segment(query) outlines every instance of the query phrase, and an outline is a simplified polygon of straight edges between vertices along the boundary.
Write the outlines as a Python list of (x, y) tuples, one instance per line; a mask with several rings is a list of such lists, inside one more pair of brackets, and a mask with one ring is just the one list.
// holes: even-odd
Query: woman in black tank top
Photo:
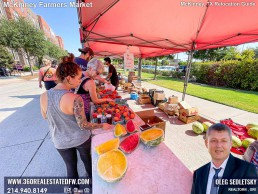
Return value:
[(85, 115), (86, 115), (88, 122), (90, 119), (90, 101), (91, 101), (95, 104), (97, 104), (105, 102), (113, 101), (113, 100), (109, 98), (101, 99), (98, 98), (96, 90), (96, 85), (94, 80), (97, 79), (100, 81), (104, 82), (108, 82), (106, 80), (102, 79), (101, 79), (99, 75), (103, 73), (104, 69), (104, 66), (100, 60), (93, 58), (88, 64), (88, 70), (84, 72), (84, 76), (80, 85), (75, 91), (76, 94), (78, 94), (83, 98), (84, 104)]

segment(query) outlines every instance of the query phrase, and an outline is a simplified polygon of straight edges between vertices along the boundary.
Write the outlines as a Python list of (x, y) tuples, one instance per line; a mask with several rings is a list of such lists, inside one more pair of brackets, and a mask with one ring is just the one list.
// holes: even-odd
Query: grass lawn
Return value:
[[(216, 87), (205, 85), (201, 85), (193, 84), (189, 83), (187, 89), (187, 94), (194, 96), (211, 101), (217, 102), (223, 104), (233, 107), (255, 113), (258, 113), (258, 92), (231, 89), (227, 88), (220, 87)], [(157, 76), (157, 80), (152, 80), (154, 76), (153, 74), (146, 73), (142, 72), (142, 80), (157, 85), (170, 89), (181, 92), (183, 92), (183, 84), (184, 84), (183, 80), (174, 79), (169, 77)]]

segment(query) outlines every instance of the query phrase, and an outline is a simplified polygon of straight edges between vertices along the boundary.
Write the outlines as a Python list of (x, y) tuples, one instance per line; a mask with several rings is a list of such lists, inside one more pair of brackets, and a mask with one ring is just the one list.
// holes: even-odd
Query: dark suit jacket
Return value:
[[(245, 178), (258, 178), (255, 166), (252, 164), (242, 160), (235, 157), (230, 154), (228, 161), (226, 165), (224, 173), (222, 178), (238, 179)], [(209, 173), (210, 167), (210, 163), (208, 163), (195, 171), (193, 177), (193, 182), (191, 194), (206, 194), (206, 191)], [(238, 194), (241, 192), (233, 191), (229, 191), (228, 188), (234, 188), (231, 186), (220, 186), (219, 189), (218, 194)], [(244, 188), (247, 186), (239, 186), (239, 188)], [(242, 190), (241, 194), (244, 193), (249, 193), (247, 192), (243, 192)], [(253, 194), (257, 192), (250, 192), (251, 193)]]

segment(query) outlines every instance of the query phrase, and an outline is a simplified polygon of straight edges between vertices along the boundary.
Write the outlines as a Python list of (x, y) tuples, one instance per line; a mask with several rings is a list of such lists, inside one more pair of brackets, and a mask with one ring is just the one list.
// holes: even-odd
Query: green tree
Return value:
[(61, 49), (56, 45), (49, 41), (46, 41), (45, 44), (44, 49), (45, 49), (43, 53), (45, 55), (47, 55), (51, 57), (52, 58), (59, 59), (64, 56), (67, 55), (67, 51), (65, 51)]
[(33, 70), (32, 66), (31, 61), (34, 57), (41, 56), (44, 54), (45, 38), (43, 32), (34, 27), (31, 23), (27, 21), (23, 18), (19, 18), (17, 21), (13, 20), (9, 20), (3, 19), (0, 24), (1, 25), (0, 32), (0, 44), (10, 48), (12, 48), (16, 50), (22, 49), (24, 51), (29, 63), (31, 73), (33, 76)]
[(3, 67), (7, 67), (11, 68), (10, 63), (11, 65), (14, 61), (13, 62), (13, 57), (4, 46), (0, 45), (0, 66)]
[(193, 58), (198, 59), (204, 61), (219, 61), (223, 59), (226, 55), (228, 51), (229, 48), (225, 47), (221, 48), (209, 49), (203, 50), (199, 50), (194, 52), (193, 57)]
[(254, 50), (255, 56), (255, 58), (258, 58), (258, 48), (257, 46)]
[(175, 58), (175, 54), (169, 54), (171, 55), (167, 55), (166, 58), (169, 59), (174, 59)]
[(237, 49), (236, 47), (229, 47), (227, 51), (225, 57), (224, 55), (223, 59), (228, 60), (241, 60), (242, 58), (240, 53)]
[(255, 56), (255, 51), (252, 49), (248, 49), (244, 50), (241, 54), (242, 61), (243, 60), (254, 60)]
[(22, 48), (25, 52), (26, 57), (28, 60), (31, 72), (32, 76), (33, 74), (33, 70), (32, 66), (31, 61), (34, 57), (41, 56), (44, 52), (45, 38), (43, 32), (34, 27), (34, 26), (23, 18), (19, 18), (16, 23), (17, 29), (18, 27), (21, 42), (20, 43), (20, 48)]

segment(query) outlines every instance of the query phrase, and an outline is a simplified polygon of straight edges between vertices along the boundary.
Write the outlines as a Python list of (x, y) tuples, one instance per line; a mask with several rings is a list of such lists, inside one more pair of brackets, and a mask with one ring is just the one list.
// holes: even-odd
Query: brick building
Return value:
[(7, 18), (6, 13), (4, 8), (3, 3), (4, 2), (0, 1), (0, 19), (5, 18)]
[(40, 28), (44, 33), (48, 40), (58, 46), (59, 46), (59, 43), (57, 38), (55, 34), (51, 28), (48, 24), (44, 19), (43, 17), (38, 15), (38, 20)]
[[(25, 2), (23, 1), (25, 0), (0, 0), (0, 19), (2, 18), (6, 18), (10, 20), (15, 19), (13, 20), (17, 20), (20, 16), (25, 18), (29, 21), (37, 28), (43, 31), (44, 34), (46, 38), (47, 39), (54, 44), (58, 46), (62, 49), (64, 49), (63, 39), (60, 36), (56, 36), (54, 32), (44, 19), (43, 17), (35, 14), (31, 9), (27, 7)], [(10, 53), (13, 55), (15, 62), (20, 61), (20, 63), (24, 66), (29, 64), (27, 59), (21, 49), (17, 52), (11, 49), (9, 49)], [(33, 63), (31, 64), (35, 64), (38, 62), (34, 61), (30, 61)]]
[(57, 38), (59, 45), (59, 47), (64, 50), (64, 45), (62, 37), (58, 36), (55, 37)]

